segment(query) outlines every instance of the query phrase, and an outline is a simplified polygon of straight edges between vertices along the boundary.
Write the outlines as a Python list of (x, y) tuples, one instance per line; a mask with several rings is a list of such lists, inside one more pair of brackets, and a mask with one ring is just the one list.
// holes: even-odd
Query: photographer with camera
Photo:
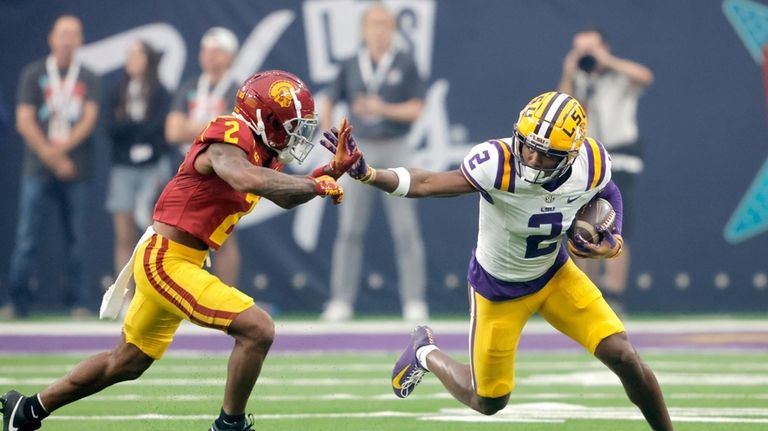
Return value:
[(631, 241), (631, 217), (625, 215), (633, 209), (633, 192), (636, 176), (643, 172), (643, 162), (637, 124), (637, 103), (644, 89), (653, 82), (653, 72), (643, 64), (614, 56), (603, 32), (595, 28), (585, 28), (574, 35), (572, 48), (565, 57), (559, 91), (574, 95), (584, 106), (589, 116), (589, 135), (598, 139), (612, 155), (613, 179), (623, 194), (625, 220), (623, 231), (625, 241), (622, 255), (615, 259), (605, 260), (575, 259), (580, 268), (600, 287), (611, 306), (620, 314), (624, 310), (623, 297), (629, 272), (630, 251), (626, 244)]

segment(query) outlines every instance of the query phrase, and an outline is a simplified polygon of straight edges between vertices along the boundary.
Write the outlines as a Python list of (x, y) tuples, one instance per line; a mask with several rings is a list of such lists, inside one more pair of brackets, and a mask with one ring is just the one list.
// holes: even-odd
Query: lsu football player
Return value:
[[(505, 407), (514, 388), (514, 361), (520, 334), (528, 319), (537, 311), (558, 330), (575, 340), (618, 375), (631, 401), (638, 406), (654, 430), (671, 430), (672, 426), (660, 388), (652, 371), (640, 358), (626, 336), (624, 326), (593, 283), (572, 261), (562, 244), (565, 233), (571, 225), (578, 209), (597, 195), (613, 204), (617, 219), (614, 229), (607, 231), (600, 226), (604, 239), (597, 245), (574, 239), (566, 247), (579, 256), (595, 258), (611, 258), (621, 253), (621, 194), (611, 180), (611, 159), (600, 142), (586, 136), (587, 118), (584, 109), (576, 99), (564, 93), (547, 92), (532, 99), (520, 112), (511, 137), (486, 141), (472, 148), (458, 169), (447, 172), (434, 172), (411, 168), (375, 169), (367, 164), (362, 156), (349, 172), (350, 176), (396, 196), (411, 198), (479, 193), (479, 234), (468, 268), (468, 288), (471, 318), (470, 365), (461, 364), (439, 350), (429, 327), (420, 325), (413, 331), (411, 341), (392, 371), (392, 387), (397, 397), (408, 397), (426, 372), (433, 372), (453, 396), (476, 411), (490, 415)], [(336, 153), (336, 134), (327, 131), (321, 144)], [(349, 150), (356, 148), (354, 140), (350, 140)]]
[(139, 242), (125, 272), (133, 274), (136, 290), (125, 317), (122, 338), (114, 349), (91, 357), (80, 363), (65, 376), (37, 394), (27, 397), (11, 390), (0, 398), (3, 404), (3, 431), (39, 429), (43, 419), (56, 409), (122, 381), (136, 379), (155, 361), (163, 356), (182, 320), (188, 320), (200, 326), (224, 331), (236, 340), (230, 358), (222, 410), (209, 430), (251, 430), (252, 421), (245, 417), (246, 404), (274, 336), (274, 323), (269, 315), (254, 304), (254, 300), (234, 287), (225, 284), (202, 267), (208, 252), (222, 245), (240, 218), (252, 210), (261, 198), (266, 198), (285, 208), (291, 208), (317, 196), (330, 197), (338, 204), (343, 198), (343, 189), (335, 182), (357, 159), (359, 153), (343, 158), (337, 157), (329, 164), (316, 168), (310, 177), (282, 174), (284, 164), (294, 160), (302, 162), (312, 148), (311, 140), (317, 125), (313, 97), (306, 85), (294, 75), (279, 70), (258, 73), (245, 81), (237, 94), (233, 114), (213, 118), (196, 139), (174, 177), (164, 189), (155, 207), (153, 225)]

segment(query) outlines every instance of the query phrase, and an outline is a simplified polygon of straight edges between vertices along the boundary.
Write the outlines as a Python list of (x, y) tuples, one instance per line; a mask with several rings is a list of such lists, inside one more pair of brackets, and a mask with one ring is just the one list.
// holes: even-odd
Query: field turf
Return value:
[[(256, 421), (256, 430), (305, 431), (387, 430), (460, 431), (484, 430), (527, 431), (571, 430), (576, 431), (628, 431), (649, 429), (636, 408), (628, 401), (617, 379), (592, 357), (579, 351), (538, 352), (521, 351), (517, 363), (517, 385), (508, 407), (494, 416), (486, 417), (470, 411), (447, 394), (434, 376), (428, 375), (409, 399), (401, 400), (392, 395), (389, 380), (396, 353), (275, 353), (268, 358), (249, 405)], [(138, 430), (206, 430), (220, 409), (227, 357), (216, 352), (201, 355), (171, 354), (156, 364), (138, 381), (120, 384), (89, 398), (61, 409), (45, 421), (43, 431), (85, 430), (133, 431)], [(642, 355), (659, 376), (677, 430), (738, 431), (768, 430), (768, 352), (739, 350), (693, 352), (652, 350)], [(83, 358), (81, 354), (26, 354), (0, 354), (0, 389), (15, 388), (27, 394), (35, 392)]]

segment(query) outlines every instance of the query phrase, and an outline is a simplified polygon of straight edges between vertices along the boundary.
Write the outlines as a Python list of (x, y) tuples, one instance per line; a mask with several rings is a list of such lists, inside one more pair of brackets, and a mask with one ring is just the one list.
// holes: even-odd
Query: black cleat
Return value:
[(22, 407), (23, 402), (26, 397), (13, 389), (0, 397), (0, 403), (2, 403), (3, 423), (3, 431), (34, 431), (41, 427), (41, 420), (30, 420), (26, 418), (23, 412)]
[(225, 427), (221, 427), (217, 425), (217, 421), (214, 421), (208, 431), (254, 431), (252, 427), (254, 423), (253, 415), (249, 413), (246, 418), (241, 421), (231, 424), (229, 424)]

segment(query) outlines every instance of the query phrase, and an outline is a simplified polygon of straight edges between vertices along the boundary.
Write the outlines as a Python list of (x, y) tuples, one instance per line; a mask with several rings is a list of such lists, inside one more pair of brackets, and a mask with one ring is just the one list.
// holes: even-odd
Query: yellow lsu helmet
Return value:
[[(563, 175), (576, 159), (580, 148), (586, 136), (587, 120), (586, 114), (580, 103), (570, 95), (554, 91), (550, 91), (535, 97), (523, 108), (514, 127), (513, 152), (517, 165), (517, 172), (520, 177), (529, 182), (542, 185)], [(545, 154), (548, 158), (558, 160), (557, 164), (552, 168), (544, 169), (527, 165), (522, 155), (522, 148), (524, 144), (531, 150)]]

